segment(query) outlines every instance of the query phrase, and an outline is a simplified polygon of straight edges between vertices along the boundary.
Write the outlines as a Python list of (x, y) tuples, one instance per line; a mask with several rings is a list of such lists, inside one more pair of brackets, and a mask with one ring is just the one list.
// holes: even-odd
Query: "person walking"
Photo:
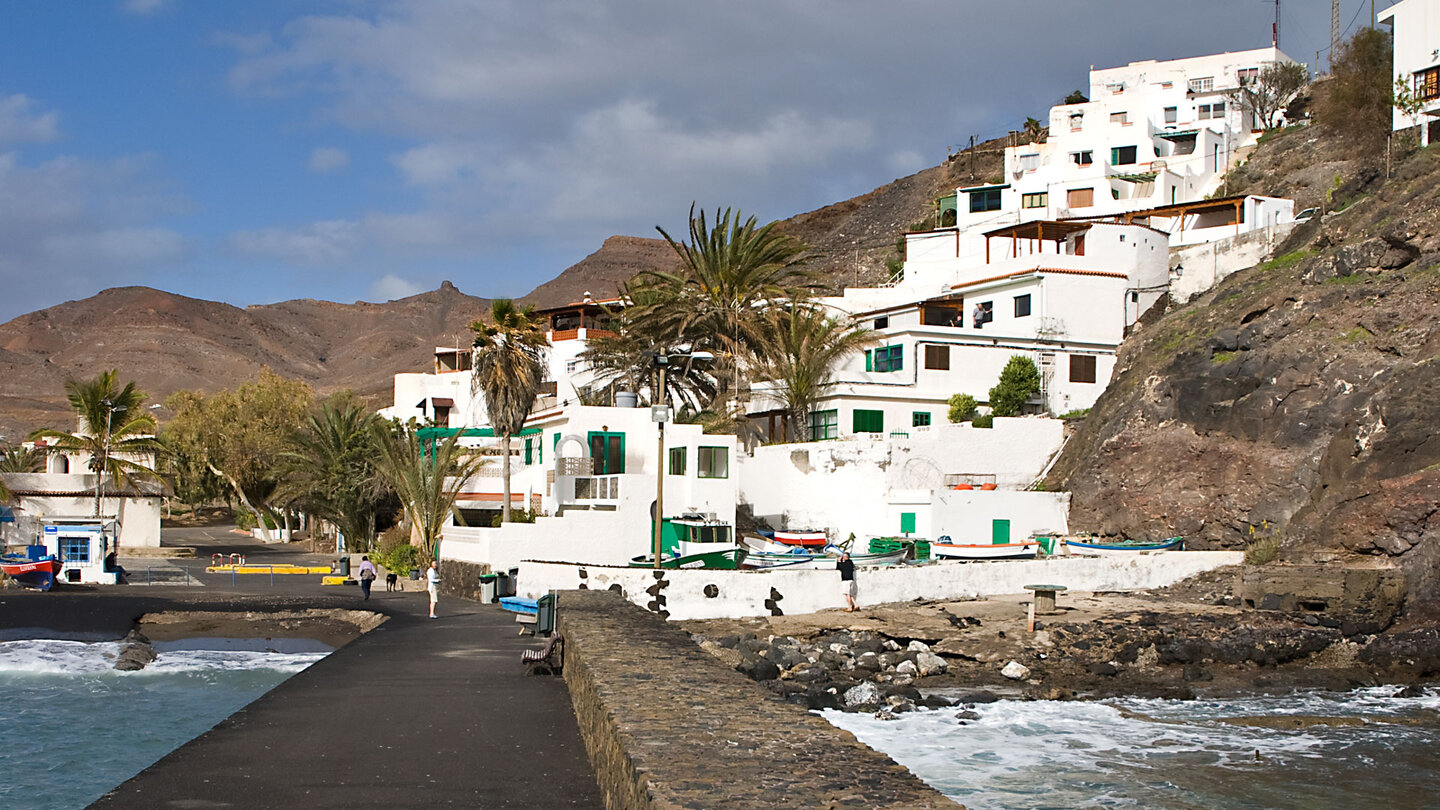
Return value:
[(368, 601), (370, 597), (372, 584), (378, 575), (378, 571), (376, 567), (372, 562), (368, 560), (368, 555), (363, 555), (358, 572), (359, 583), (364, 594), (364, 600)]
[(429, 618), (433, 619), (437, 618), (436, 612), (436, 608), (438, 601), (440, 577), (438, 569), (438, 561), (432, 560), (429, 568), (427, 572), (427, 588), (429, 595), (430, 602), (429, 609)]
[(854, 612), (858, 610), (855, 599), (856, 593), (855, 565), (848, 552), (844, 552), (837, 564), (837, 569), (840, 573), (843, 595), (847, 605), (844, 612)]

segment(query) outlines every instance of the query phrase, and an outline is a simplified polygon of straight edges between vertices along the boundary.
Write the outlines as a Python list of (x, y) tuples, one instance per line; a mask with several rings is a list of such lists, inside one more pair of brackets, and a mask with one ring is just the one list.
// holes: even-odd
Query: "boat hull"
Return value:
[(1184, 550), (1184, 539), (1176, 537), (1163, 542), (1153, 543), (1119, 544), (1096, 543), (1083, 541), (1066, 540), (1065, 545), (1068, 553), (1116, 555), (1177, 550)]
[[(662, 556), (661, 567), (665, 569), (692, 568), (697, 569), (732, 570), (740, 568), (747, 555), (746, 550), (735, 547), (731, 547), (727, 549), (715, 550), (697, 554), (674, 556)], [(630, 567), (654, 567), (654, 554), (642, 554), (631, 559)]]
[(777, 531), (772, 536), (776, 542), (792, 546), (798, 546), (818, 550), (822, 549), (829, 542), (827, 534), (823, 531), (797, 530)]
[(1013, 559), (1027, 559), (1037, 557), (1039, 549), (1039, 541), (1026, 541), (1017, 543), (991, 544), (975, 544), (931, 543), (930, 552), (932, 557), (944, 559), (978, 560)]
[(38, 559), (9, 557), (0, 560), (0, 571), (27, 586), (47, 591), (53, 587), (54, 581), (61, 568), (61, 562), (54, 557)]

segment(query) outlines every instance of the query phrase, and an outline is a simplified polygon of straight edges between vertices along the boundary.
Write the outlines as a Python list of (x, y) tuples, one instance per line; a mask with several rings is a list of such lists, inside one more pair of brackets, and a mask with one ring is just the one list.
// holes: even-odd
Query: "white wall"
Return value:
[[(1393, 25), (1393, 74), (1414, 87), (1414, 73), (1440, 65), (1440, 0), (1403, 0), (1377, 14), (1378, 23)], [(1396, 108), (1392, 112), (1394, 129), (1398, 130), (1421, 124), (1422, 144), (1430, 144), (1428, 124), (1436, 120), (1432, 113), (1440, 112), (1440, 98), (1428, 100), (1418, 120), (1413, 120)]]
[[(14, 510), (17, 523), (14, 531), (7, 531), (7, 536), (18, 542), (28, 542), (34, 538), (20, 536), (24, 531), (36, 532), (46, 519), (88, 517), (94, 513), (94, 475), (86, 473), (5, 474), (7, 485), (18, 495)], [(158, 496), (138, 496), (116, 497), (108, 493), (102, 500), (101, 514), (117, 521), (118, 542), (122, 552), (125, 547), (159, 547), (162, 498)], [(63, 494), (25, 495), (26, 489)], [(107, 492), (112, 485), (107, 477)], [(75, 464), (71, 469), (83, 468)]]
[[(1208, 570), (1241, 563), (1243, 552), (1176, 552), (1116, 557), (1063, 557), (1021, 561), (947, 562), (928, 565), (862, 568), (857, 571), (857, 601), (865, 606), (921, 600), (941, 600), (1024, 593), (1024, 585), (1041, 583), (1063, 585), (1074, 591), (1122, 591), (1163, 587)], [(836, 571), (730, 571), (685, 569), (663, 571), (665, 606), (671, 619), (682, 620), (772, 615), (765, 605), (773, 588), (781, 597), (777, 604), (787, 616), (843, 607)], [(644, 608), (653, 598), (645, 591), (657, 583), (653, 569), (586, 566), (551, 563), (522, 562), (516, 594), (535, 599), (551, 590), (606, 589), (618, 585), (627, 600)], [(715, 597), (704, 594), (708, 585), (715, 585)], [(564, 610), (563, 596), (558, 609)]]
[(1067, 492), (1043, 492), (1003, 490), (992, 491), (970, 490), (939, 490), (932, 508), (934, 531), (927, 536), (932, 540), (942, 535), (949, 535), (956, 544), (991, 543), (993, 519), (1010, 520), (1010, 539), (1020, 541), (1038, 534), (1062, 535), (1068, 532), (1068, 512), (1071, 495)]
[(1294, 226), (1294, 222), (1276, 226), (1202, 244), (1192, 245), (1172, 250), (1170, 255), (1171, 275), (1169, 294), (1173, 301), (1184, 303), (1235, 272), (1251, 267), (1265, 260)]

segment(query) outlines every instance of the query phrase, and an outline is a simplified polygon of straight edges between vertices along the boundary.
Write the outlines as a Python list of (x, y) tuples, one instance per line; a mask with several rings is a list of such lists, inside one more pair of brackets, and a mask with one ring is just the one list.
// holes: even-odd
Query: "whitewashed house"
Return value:
[(1393, 129), (1398, 130), (1420, 125), (1421, 144), (1427, 146), (1440, 138), (1440, 0), (1402, 0), (1377, 14), (1377, 23), (1391, 25), (1393, 33), (1393, 69), (1396, 79), (1410, 86), (1422, 103), (1421, 111), (1413, 118), (1398, 109), (1393, 110)]

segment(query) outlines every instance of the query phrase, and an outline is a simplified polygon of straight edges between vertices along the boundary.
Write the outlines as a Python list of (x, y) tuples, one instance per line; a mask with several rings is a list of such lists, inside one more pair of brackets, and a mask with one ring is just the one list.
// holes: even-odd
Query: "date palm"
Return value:
[(488, 418), (493, 432), (502, 439), (502, 522), (510, 522), (511, 438), (522, 430), (544, 377), (543, 353), (546, 343), (544, 320), (535, 314), (533, 307), (517, 308), (510, 299), (496, 299), (492, 304), (490, 324), (478, 320), (470, 325), (475, 335), (472, 388), (483, 394)]
[(68, 380), (65, 385), (68, 400), (77, 415), (77, 429), (74, 433), (50, 429), (36, 430), (31, 438), (44, 438), (54, 450), (88, 457), (87, 467), (96, 477), (94, 514), (100, 516), (104, 477), (109, 476), (118, 486), (133, 486), (137, 479), (158, 477), (156, 472), (139, 461), (159, 453), (164, 449), (156, 437), (155, 418), (143, 407), (146, 397), (131, 380), (122, 387), (118, 382), (116, 370), (108, 370), (89, 380)]
[(833, 315), (820, 306), (798, 302), (788, 307), (771, 310), (764, 323), (768, 343), (774, 348), (771, 354), (756, 366), (756, 375), (770, 380), (777, 389), (775, 393), (784, 405), (793, 436), (804, 437), (810, 411), (829, 385), (835, 369), (846, 356), (860, 351), (877, 342), (875, 332), (855, 326), (854, 320)]
[(282, 453), (280, 484), (272, 497), (278, 501), (296, 503), (310, 514), (327, 520), (336, 525), (357, 551), (369, 550), (373, 538), (376, 513), (385, 490), (385, 484), (374, 463), (371, 425), (379, 418), (362, 408), (350, 394), (342, 394), (330, 398), (306, 418), (304, 427), (290, 438), (287, 449)]
[(399, 497), (406, 515), (420, 541), (420, 549), (425, 559), (438, 559), (440, 537), (453, 508), (461, 485), (488, 461), (459, 445), (459, 431), (441, 441), (427, 441), (421, 438), (414, 427), (377, 419), (369, 424), (371, 443), (375, 453), (375, 466)]

